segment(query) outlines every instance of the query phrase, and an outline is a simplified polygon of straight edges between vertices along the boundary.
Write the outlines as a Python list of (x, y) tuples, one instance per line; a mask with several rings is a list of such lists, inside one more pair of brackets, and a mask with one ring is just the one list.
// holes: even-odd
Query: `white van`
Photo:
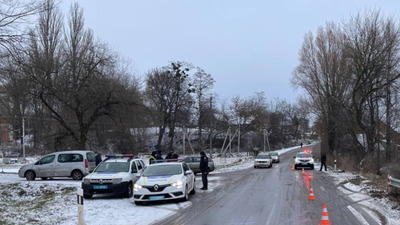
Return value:
[(71, 177), (75, 180), (81, 180), (85, 176), (90, 173), (94, 170), (96, 166), (95, 159), (95, 153), (91, 151), (83, 150), (75, 150), (71, 151), (67, 151), (55, 152), (47, 155), (43, 157), (38, 161), (34, 163), (28, 164), (21, 167), (18, 173), (20, 178), (25, 178), (28, 180), (35, 180), (38, 176), (43, 180), (52, 177)]

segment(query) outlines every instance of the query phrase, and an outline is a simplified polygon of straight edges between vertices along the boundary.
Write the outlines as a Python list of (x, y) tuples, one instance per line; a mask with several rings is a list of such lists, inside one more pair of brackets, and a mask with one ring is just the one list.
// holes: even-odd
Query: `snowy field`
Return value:
[[(77, 224), (77, 218), (76, 189), (81, 186), (81, 181), (75, 181), (71, 179), (55, 179), (43, 181), (38, 179), (35, 181), (27, 181), (16, 174), (18, 170), (18, 165), (8, 165), (0, 168), (0, 224), (59, 224), (68, 225)], [(86, 224), (90, 225), (99, 224), (136, 224), (144, 225), (153, 223), (171, 215), (182, 209), (191, 205), (190, 201), (178, 203), (172, 203), (152, 204), (144, 206), (136, 206), (132, 199), (120, 198), (112, 196), (104, 195), (99, 198), (95, 195), (93, 199), (84, 201), (84, 216)], [(374, 209), (384, 214), (387, 220), (387, 224), (400, 224), (399, 209), (392, 209), (392, 204), (386, 199), (371, 198), (367, 192), (366, 184), (355, 185), (347, 181), (357, 176), (350, 173), (336, 173), (328, 171), (329, 175), (332, 176), (337, 184), (343, 184), (340, 188), (343, 193), (347, 194), (355, 201), (372, 209)], [(218, 158), (218, 157), (213, 158), (216, 169), (209, 178), (209, 188), (206, 192), (212, 192), (217, 187), (222, 184), (218, 182), (218, 174), (222, 174), (226, 172), (253, 167), (253, 158), (245, 155), (241, 157)], [(294, 149), (299, 147), (278, 150), (280, 154)], [(196, 183), (201, 184), (201, 176), (196, 176)], [(203, 192), (197, 185), (196, 189), (197, 195)]]

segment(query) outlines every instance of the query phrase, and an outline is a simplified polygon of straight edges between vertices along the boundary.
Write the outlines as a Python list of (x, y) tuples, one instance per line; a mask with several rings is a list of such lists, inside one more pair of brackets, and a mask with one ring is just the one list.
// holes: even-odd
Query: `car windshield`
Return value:
[(269, 159), (272, 158), (268, 155), (259, 155), (255, 158), (258, 159)]
[(276, 152), (275, 152), (268, 153), (272, 156), (278, 156), (278, 153)]
[(299, 158), (312, 158), (312, 154), (306, 153), (298, 153), (297, 156)]
[(180, 164), (161, 165), (159, 164), (160, 165), (151, 166), (147, 167), (143, 173), (142, 176), (146, 177), (149, 176), (155, 176), (172, 175), (181, 174), (182, 172), (182, 168)]
[(93, 171), (96, 172), (129, 172), (129, 166), (130, 166), (129, 162), (103, 162), (98, 165), (98, 167)]

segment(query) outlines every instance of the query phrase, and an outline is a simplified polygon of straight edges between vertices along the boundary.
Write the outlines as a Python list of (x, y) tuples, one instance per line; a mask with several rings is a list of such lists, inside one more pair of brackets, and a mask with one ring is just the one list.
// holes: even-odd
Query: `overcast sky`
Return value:
[[(324, 26), (327, 21), (339, 22), (367, 9), (378, 9), (387, 16), (399, 16), (400, 0), (228, 0), (127, 0), (123, 1), (99, 0), (79, 0), (79, 4), (84, 10), (85, 25), (94, 31), (95, 36), (107, 43), (116, 51), (131, 61), (136, 74), (142, 77), (151, 69), (168, 65), (172, 61), (185, 61), (202, 68), (216, 80), (213, 91), (218, 94), (220, 100), (228, 100), (236, 96), (246, 98), (258, 92), (265, 92), (268, 100), (277, 98), (295, 102), (301, 91), (293, 89), (290, 82), (293, 70), (298, 64), (298, 53), (306, 33), (310, 31), (314, 33), (319, 26)], [(62, 0), (62, 8), (65, 15), (74, 0)]]

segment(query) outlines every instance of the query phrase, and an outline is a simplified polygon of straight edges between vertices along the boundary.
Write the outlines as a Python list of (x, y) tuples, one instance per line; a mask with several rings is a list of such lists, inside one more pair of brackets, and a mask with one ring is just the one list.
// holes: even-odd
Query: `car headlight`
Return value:
[(182, 181), (181, 179), (171, 184), (173, 187), (177, 188), (181, 188), (183, 185), (183, 179)]
[(84, 184), (90, 184), (90, 179), (84, 178), (83, 181)]
[(299, 163), (300, 161), (300, 160), (296, 158), (295, 161), (295, 163)]
[(312, 157), (309, 162), (312, 163), (314, 163), (314, 159)]
[(121, 183), (122, 179), (123, 178), (117, 178), (113, 179), (112, 183), (113, 181), (113, 184), (117, 184)]
[(143, 188), (142, 187), (142, 186), (136, 183), (134, 185), (134, 191), (138, 191)]

